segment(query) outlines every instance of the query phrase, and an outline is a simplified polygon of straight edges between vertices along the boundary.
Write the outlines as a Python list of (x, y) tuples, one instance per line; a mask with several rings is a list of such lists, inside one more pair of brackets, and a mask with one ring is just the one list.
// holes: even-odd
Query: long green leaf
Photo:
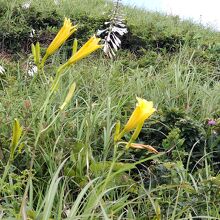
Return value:
[(86, 193), (90, 187), (98, 178), (97, 178), (93, 180), (86, 185), (82, 190), (78, 196), (73, 206), (72, 207), (70, 212), (68, 216), (68, 219), (74, 219), (76, 216), (78, 210), (79, 204), (80, 206), (81, 201)]
[(42, 220), (46, 220), (50, 218), (52, 208), (54, 201), (55, 196), (57, 192), (58, 185), (62, 177), (58, 178), (59, 173), (60, 171), (63, 167), (67, 159), (65, 159), (61, 164), (54, 175), (54, 176), (51, 182), (49, 189), (45, 198), (45, 202), (44, 209), (43, 213)]

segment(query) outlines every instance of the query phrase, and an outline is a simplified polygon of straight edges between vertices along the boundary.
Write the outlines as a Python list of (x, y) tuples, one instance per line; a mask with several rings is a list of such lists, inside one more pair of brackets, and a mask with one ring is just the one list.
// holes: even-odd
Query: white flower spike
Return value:
[(0, 65), (0, 74), (4, 74), (5, 72), (5, 68), (4, 70), (3, 66)]

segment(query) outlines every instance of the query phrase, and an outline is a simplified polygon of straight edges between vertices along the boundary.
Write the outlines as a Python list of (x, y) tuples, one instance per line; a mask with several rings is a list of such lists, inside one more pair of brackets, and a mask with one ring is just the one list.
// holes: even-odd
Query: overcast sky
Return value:
[(200, 22), (204, 24), (208, 24), (214, 27), (220, 31), (220, 0), (122, 0), (122, 3), (129, 4), (133, 6), (142, 7), (151, 10), (156, 11), (160, 11), (165, 12), (169, 14), (178, 15), (183, 18), (190, 18), (194, 20), (195, 21)]

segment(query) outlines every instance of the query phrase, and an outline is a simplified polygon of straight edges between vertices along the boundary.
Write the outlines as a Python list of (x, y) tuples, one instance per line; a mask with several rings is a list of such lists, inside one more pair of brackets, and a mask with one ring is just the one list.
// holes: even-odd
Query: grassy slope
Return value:
[[(11, 132), (12, 118), (19, 118), (26, 132), (22, 140), (25, 145), (11, 166), (10, 174), (3, 185), (1, 208), (6, 217), (15, 215), (19, 210), (27, 178), (27, 171), (34, 146), (40, 130), (49, 124), (56, 115), (58, 107), (64, 99), (70, 85), (74, 80), (78, 85), (73, 101), (49, 130), (40, 136), (36, 151), (37, 156), (34, 164), (35, 178), (27, 202), (28, 209), (46, 216), (49, 209), (49, 216), (59, 219), (80, 199), (79, 192), (92, 178), (101, 177), (90, 189), (88, 196), (82, 198), (81, 206), (71, 212), (83, 219), (90, 215), (94, 220), (101, 217), (133, 219), (189, 219), (193, 217), (208, 219), (219, 218), (219, 188), (218, 173), (214, 170), (212, 152), (219, 147), (219, 134), (213, 135), (213, 130), (204, 126), (206, 118), (219, 117), (220, 92), (219, 75), (219, 34), (187, 22), (181, 22), (175, 17), (167, 17), (134, 9), (124, 8), (130, 33), (124, 40), (123, 49), (114, 61), (108, 60), (99, 52), (82, 61), (69, 70), (64, 76), (58, 92), (48, 103), (45, 115), (42, 119), (38, 111), (44, 102), (49, 86), (37, 81), (28, 76), (25, 68), (27, 56), (17, 52), (13, 38), (15, 32), (17, 39), (28, 36), (32, 25), (25, 22), (29, 13), (20, 9), (16, 17), (11, 15), (19, 1), (12, 1), (7, 7), (7, 14), (1, 14), (1, 21), (12, 35), (8, 39), (8, 48), (4, 49), (12, 60), (6, 62), (5, 53), (1, 53), (1, 62), (7, 69), (6, 74), (1, 77), (1, 120), (1, 149), (2, 168), (7, 163)], [(166, 148), (165, 139), (169, 148), (177, 149), (172, 155), (168, 154), (159, 157), (150, 162), (144, 162), (134, 170), (125, 164), (121, 167), (130, 171), (125, 172), (121, 168), (109, 167), (113, 163), (98, 164), (103, 161), (116, 161), (133, 163), (151, 157), (146, 151), (137, 151), (131, 150), (126, 153), (121, 145), (117, 152), (113, 152), (113, 143), (114, 123), (119, 119), (123, 125), (135, 104), (135, 95), (154, 101), (158, 111), (143, 131), (140, 140), (148, 144), (154, 144), (162, 153)], [(40, 3), (33, 3), (33, 19), (45, 21), (47, 12), (56, 10), (54, 28), (42, 26), (43, 37), (49, 32), (48, 41), (61, 23), (64, 16), (70, 17), (81, 25), (78, 36), (79, 40), (84, 41), (90, 35), (95, 32), (104, 19), (103, 10), (107, 12), (111, 5), (101, 1), (63, 1), (63, 5), (58, 7), (54, 5), (52, 0), (45, 0)], [(53, 76), (55, 67), (66, 58), (65, 47), (52, 57), (46, 68), (46, 74)], [(64, 159), (71, 155), (61, 173), (64, 177), (60, 181), (57, 190), (54, 182), (50, 184), (52, 192), (48, 193), (50, 179), (57, 178), (54, 174)], [(196, 148), (202, 135), (198, 158), (189, 152), (192, 147)], [(37, 17), (35, 11), (41, 12), (43, 17)], [(13, 60), (14, 54), (18, 54), (19, 60)], [(185, 142), (181, 146), (181, 138), (185, 138)], [(55, 203), (49, 195), (55, 195)], [(45, 39), (40, 39), (46, 46)], [(52, 208), (51, 213), (49, 207), (51, 202)], [(28, 101), (30, 107), (25, 106)], [(114, 171), (120, 172), (117, 176)], [(43, 198), (47, 198), (45, 204)], [(87, 33), (82, 32), (85, 28)]]

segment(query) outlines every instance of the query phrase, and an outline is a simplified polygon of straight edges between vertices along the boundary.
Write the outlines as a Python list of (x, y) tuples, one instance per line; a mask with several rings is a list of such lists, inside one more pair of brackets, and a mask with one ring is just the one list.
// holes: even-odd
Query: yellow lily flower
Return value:
[(54, 53), (77, 29), (76, 30), (76, 26), (73, 26), (70, 20), (70, 19), (65, 18), (64, 23), (62, 27), (59, 31), (54, 39), (50, 44), (46, 51), (46, 53), (42, 61), (42, 65), (43, 65), (47, 58)]
[(80, 60), (84, 58), (96, 50), (102, 47), (103, 46), (98, 44), (101, 39), (100, 38), (96, 38), (96, 36), (94, 35), (76, 52), (75, 52), (77, 49), (77, 41), (74, 41), (73, 49), (73, 53), (69, 60), (58, 68), (55, 80), (54, 81), (52, 87), (52, 91), (54, 91), (57, 89), (60, 78), (63, 70), (70, 65), (75, 63)]
[(124, 132), (128, 132), (136, 128), (139, 124), (143, 124), (145, 120), (151, 116), (156, 110), (157, 109), (153, 108), (153, 103), (152, 101), (148, 101), (144, 99), (137, 97), (138, 104), (137, 102), (136, 107), (128, 121), (124, 128)]
[(124, 127), (124, 128), (118, 135), (118, 131), (115, 135), (114, 140), (117, 141), (121, 139), (125, 133), (126, 133), (134, 129), (135, 129), (134, 133), (132, 136), (130, 141), (128, 142), (130, 143), (137, 139), (138, 136), (141, 130), (145, 120), (151, 116), (156, 110), (157, 109), (153, 108), (153, 103), (152, 101), (148, 101), (144, 99), (137, 97), (138, 104), (137, 102), (136, 107), (125, 126)]
[(80, 60), (84, 58), (96, 50), (102, 47), (103, 46), (98, 44), (101, 39), (100, 38), (96, 38), (95, 34), (94, 36), (91, 37), (77, 52), (71, 56), (71, 58), (67, 61), (66, 65), (74, 64), (75, 63)]

